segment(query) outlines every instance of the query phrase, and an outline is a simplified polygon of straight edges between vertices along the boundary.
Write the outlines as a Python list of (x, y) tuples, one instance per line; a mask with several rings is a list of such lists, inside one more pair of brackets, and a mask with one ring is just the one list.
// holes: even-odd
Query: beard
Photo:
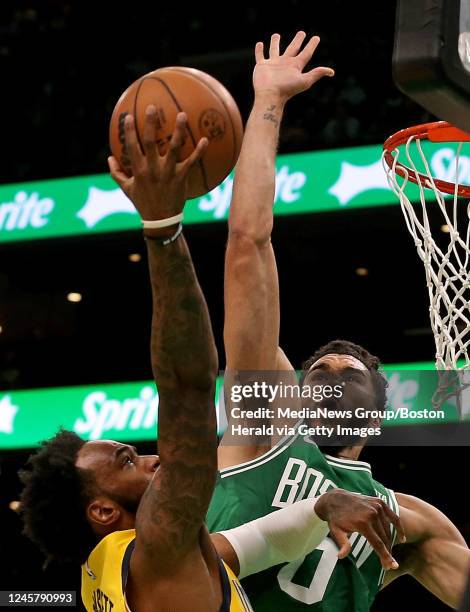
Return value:
[(142, 498), (142, 495), (123, 495), (116, 493), (114, 493), (109, 495), (112, 499), (120, 505), (126, 511), (135, 515), (136, 514)]

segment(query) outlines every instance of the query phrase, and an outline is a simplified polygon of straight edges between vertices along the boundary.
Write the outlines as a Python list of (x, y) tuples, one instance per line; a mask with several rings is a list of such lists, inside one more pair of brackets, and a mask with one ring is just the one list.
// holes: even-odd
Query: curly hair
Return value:
[(86, 442), (73, 432), (61, 429), (54, 437), (42, 443), (37, 452), (30, 457), (24, 469), (18, 473), (24, 486), (21, 496), (21, 509), (24, 525), (23, 533), (39, 547), (46, 557), (46, 565), (51, 561), (83, 563), (96, 543), (96, 538), (86, 518), (85, 509), (96, 486), (91, 472), (76, 467), (75, 462), (79, 451)]
[(387, 401), (386, 391), (388, 386), (387, 380), (380, 370), (381, 364), (380, 360), (360, 345), (344, 340), (338, 339), (332, 341), (321, 347), (308, 359), (303, 363), (302, 368), (303, 372), (302, 377), (302, 383), (306, 373), (317, 360), (328, 354), (335, 354), (348, 355), (356, 358), (364, 364), (370, 373), (376, 396), (376, 404), (378, 409), (383, 410), (386, 405)]

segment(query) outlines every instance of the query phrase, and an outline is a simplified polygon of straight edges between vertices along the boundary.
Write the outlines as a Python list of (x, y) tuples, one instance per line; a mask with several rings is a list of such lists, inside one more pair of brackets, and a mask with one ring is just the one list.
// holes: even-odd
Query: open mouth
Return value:
[(339, 408), (339, 403), (337, 398), (332, 397), (330, 398), (325, 398), (320, 401), (322, 402), (319, 402), (318, 407), (320, 407), (327, 410), (335, 410)]

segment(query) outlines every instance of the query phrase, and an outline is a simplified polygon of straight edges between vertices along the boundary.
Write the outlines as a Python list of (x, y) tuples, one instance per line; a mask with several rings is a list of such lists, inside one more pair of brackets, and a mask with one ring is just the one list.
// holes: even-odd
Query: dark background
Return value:
[[(256, 6), (198, 3), (187, 5), (140, 2), (123, 5), (106, 2), (68, 2), (56, 1), (2, 3), (0, 7), (1, 143), (0, 183), (106, 172), (107, 130), (112, 109), (121, 92), (141, 74), (165, 65), (186, 65), (206, 70), (222, 81), (235, 96), (245, 121), (252, 101), (251, 79), (254, 43), (279, 30), (285, 43), (299, 28), (323, 37), (314, 63), (334, 67), (337, 74), (289, 103), (280, 139), (280, 153), (379, 143), (397, 129), (429, 119), (429, 115), (398, 92), (391, 78), (395, 2), (361, 0), (360, 4), (337, 0), (320, 3), (288, 0), (280, 4), (260, 2)], [(0, 246), (0, 390), (151, 379), (149, 360), (150, 297), (143, 242), (139, 231), (115, 235)], [(434, 359), (424, 273), (397, 206), (382, 208), (276, 219), (273, 241), (277, 254), (281, 284), (282, 318), (281, 343), (296, 367), (321, 344), (339, 336), (361, 343), (387, 363)], [(469, 451), (458, 448), (366, 448), (364, 459), (373, 463), (375, 477), (391, 488), (420, 496), (444, 511), (470, 540), (470, 521), (463, 484)], [(43, 574), (40, 556), (20, 534), (20, 519), (7, 506), (20, 493), (16, 473), (29, 453), (3, 451), (0, 458), (0, 501), (1, 555), (0, 588), (46, 589), (77, 588), (77, 572), (71, 568), (52, 566)], [(225, 223), (186, 227), (185, 231), (212, 316), (222, 366), (222, 294)], [(392, 585), (377, 601), (374, 609), (387, 611), (416, 602), (428, 611), (445, 609), (408, 577)], [(79, 291), (84, 297), (78, 305), (66, 302), (68, 291)], [(357, 267), (368, 267), (369, 275), (361, 278), (354, 273)], [(141, 252), (142, 262), (130, 263), (128, 254)], [(152, 452), (153, 444), (138, 444), (140, 450)]]

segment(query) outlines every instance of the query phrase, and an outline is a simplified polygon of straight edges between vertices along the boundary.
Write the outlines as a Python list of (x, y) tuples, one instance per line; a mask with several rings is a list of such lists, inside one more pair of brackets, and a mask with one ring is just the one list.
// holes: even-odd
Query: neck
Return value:
[(354, 446), (350, 447), (346, 447), (341, 449), (336, 455), (338, 457), (351, 460), (358, 460), (360, 455), (363, 448), (362, 446)]

